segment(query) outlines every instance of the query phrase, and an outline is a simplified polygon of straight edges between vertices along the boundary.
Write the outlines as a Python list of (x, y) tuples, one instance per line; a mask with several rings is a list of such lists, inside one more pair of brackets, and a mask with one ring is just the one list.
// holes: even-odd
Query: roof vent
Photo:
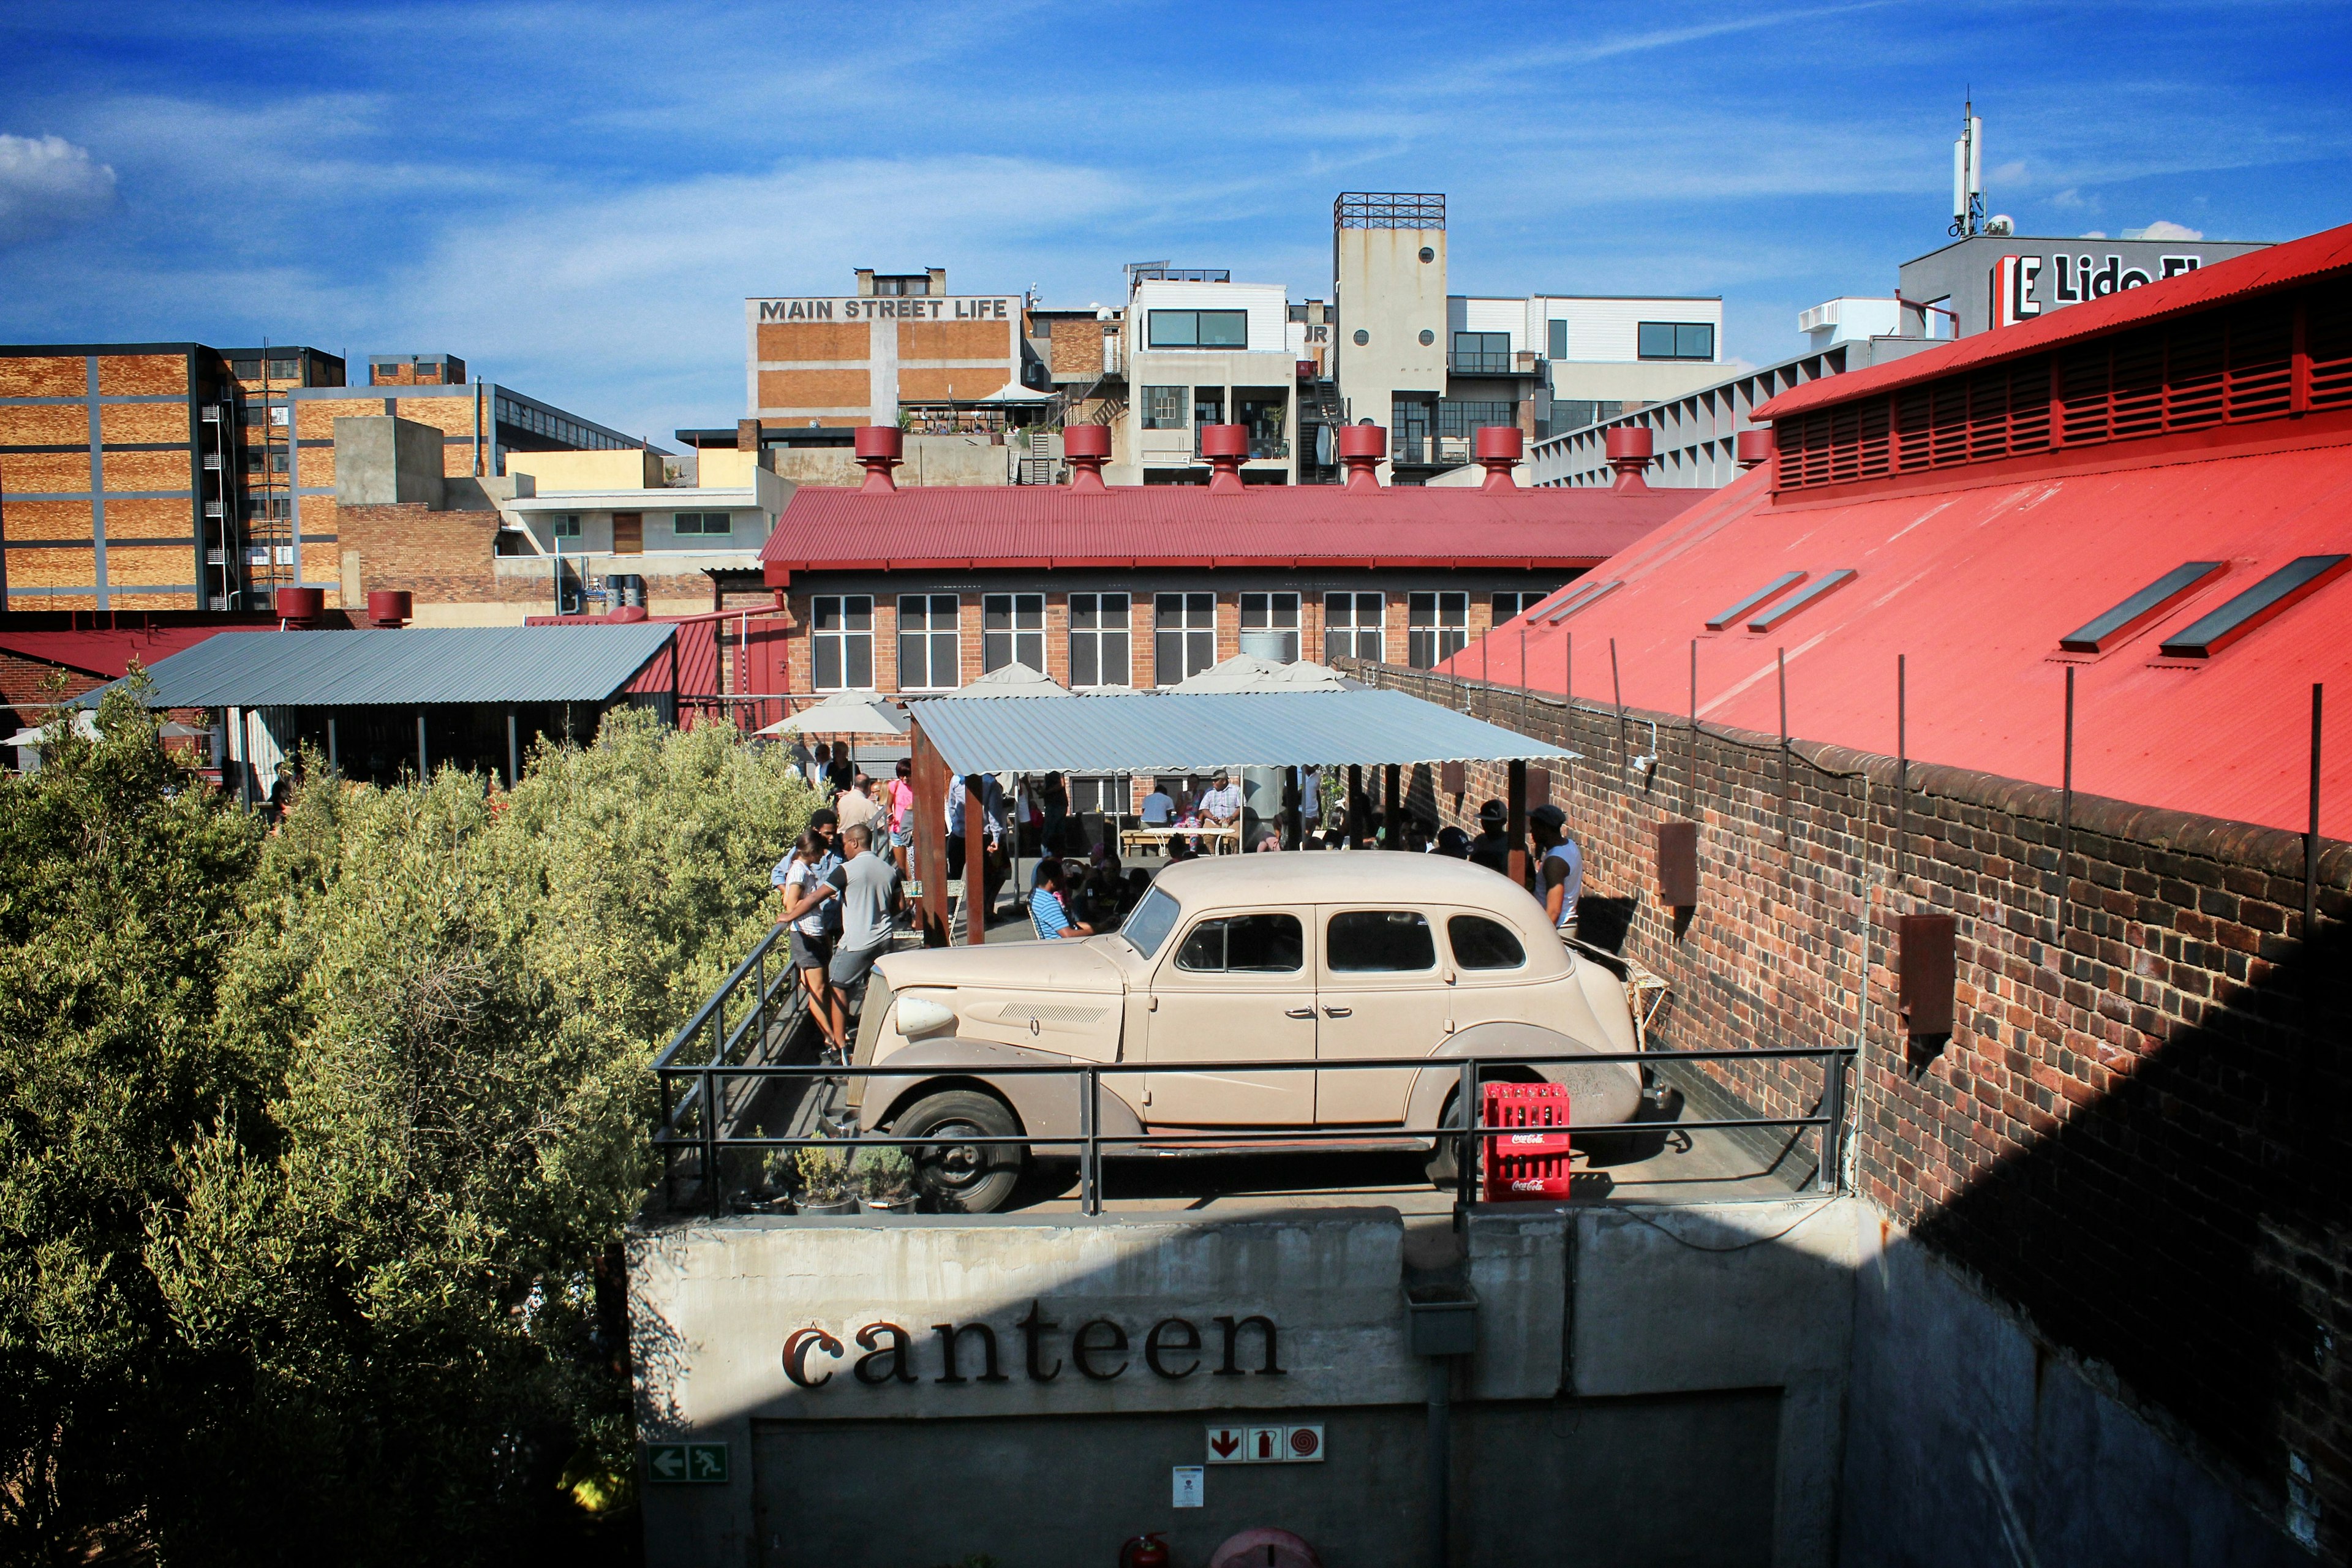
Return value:
[(1213, 471), (1207, 489), (1213, 493), (1240, 493), (1244, 488), (1240, 476), (1240, 466), (1248, 455), (1248, 434), (1246, 426), (1239, 425), (1210, 425), (1200, 427), (1200, 450), (1210, 461)]
[(1072, 425), (1064, 427), (1064, 453), (1071, 469), (1068, 489), (1073, 493), (1108, 493), (1101, 471), (1111, 449), (1109, 426), (1098, 425)]
[(2160, 655), (2199, 658), (2211, 657), (2315, 593), (2352, 566), (2352, 556), (2338, 554), (2299, 557), (2165, 640), (2159, 647)]
[(1644, 426), (1625, 426), (1610, 428), (1606, 434), (1606, 459), (1618, 475), (1612, 488), (1618, 492), (1641, 492), (1649, 489), (1643, 474), (1654, 456), (1654, 436), (1650, 429)]
[(2091, 621), (2059, 640), (2062, 650), (2077, 653), (2099, 653), (2137, 631), (2149, 621), (2169, 610), (2210, 576), (2223, 570), (2223, 563), (2214, 561), (2187, 562), (2132, 595)]
[(284, 623), (298, 625), (311, 623), (320, 618), (324, 610), (324, 590), (310, 587), (286, 587), (276, 590), (273, 595), (273, 606)]
[(897, 488), (890, 470), (903, 460), (903, 433), (896, 426), (861, 426), (855, 431), (854, 443), (856, 459), (866, 470), (866, 477), (860, 488), (862, 494), (893, 493)]
[(1338, 448), (1341, 462), (1346, 470), (1345, 489), (1351, 491), (1375, 491), (1381, 488), (1377, 476), (1378, 466), (1386, 456), (1387, 432), (1380, 426), (1367, 424), (1341, 426), (1338, 432)]
[(1753, 428), (1738, 432), (1736, 438), (1737, 465), (1745, 471), (1769, 462), (1773, 449), (1772, 432), (1768, 428)]
[(1487, 472), (1481, 488), (1486, 490), (1509, 490), (1517, 489), (1513, 472), (1524, 452), (1524, 433), (1516, 426), (1479, 426), (1474, 437), (1475, 458)]
[(406, 625), (413, 617), (413, 595), (407, 591), (378, 590), (367, 595), (367, 616), (371, 626), (382, 628), (398, 627)]

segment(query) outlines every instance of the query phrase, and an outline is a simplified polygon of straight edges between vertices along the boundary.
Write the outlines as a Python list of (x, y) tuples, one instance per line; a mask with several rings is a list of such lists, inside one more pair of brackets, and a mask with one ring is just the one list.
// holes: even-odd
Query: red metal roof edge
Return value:
[(2291, 286), (2352, 267), (2352, 225), (2346, 225), (2041, 316), (2030, 321), (1982, 332), (1882, 365), (1811, 382), (1782, 394), (1752, 411), (1753, 421), (1771, 421), (1939, 378), (1956, 371), (2044, 352), (2053, 347), (2229, 300)]

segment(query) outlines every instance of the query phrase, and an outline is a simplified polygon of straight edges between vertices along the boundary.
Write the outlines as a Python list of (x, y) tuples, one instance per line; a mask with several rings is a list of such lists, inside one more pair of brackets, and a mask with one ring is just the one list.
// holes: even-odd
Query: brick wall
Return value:
[[(356, 606), (363, 605), (366, 593), (383, 590), (409, 590), (418, 605), (508, 604), (530, 606), (533, 614), (551, 610), (552, 581), (548, 575), (498, 578), (493, 573), (494, 547), (501, 515), (494, 510), (435, 510), (419, 502), (375, 506), (337, 507), (338, 548), (346, 562), (354, 553), (358, 558)], [(685, 597), (700, 604), (709, 598), (710, 579), (701, 570), (666, 574), (644, 570), (648, 599)], [(615, 558), (601, 557), (598, 565), (609, 569)]]
[[(2060, 793), (2045, 786), (1912, 763), (1898, 836), (1894, 760), (1751, 732), (1705, 729), (1695, 746), (1686, 718), (1580, 708), (1423, 672), (1351, 665), (1352, 671), (1582, 753), (1550, 784), (1588, 857), (1587, 899), (1632, 901), (1626, 951), (1673, 984), (1655, 1037), (1665, 1048), (1859, 1044), (1846, 1094), (1853, 1187), (2024, 1312), (2048, 1342), (2112, 1371), (2122, 1392), (2285, 1523), (2292, 1466), (2308, 1468), (2321, 1555), (2344, 1562), (2352, 1541), (2352, 1275), (2347, 1269), (2347, 1024), (2352, 1017), (2352, 845), (2323, 847), (2318, 936), (2304, 941), (2302, 839), (2290, 834), (2077, 795), (2063, 873)], [(1956, 1029), (1948, 1038), (1914, 1039), (1902, 1029), (1890, 947), (1895, 916), (1933, 910), (1958, 921)], [(1775, 1063), (1713, 1074), (1713, 1089), (1734, 1113), (1811, 1114), (1823, 1099), (1819, 1066)], [(1657, 906), (1653, 844), (1660, 821), (1701, 822), (1701, 903), (1682, 921)], [(1472, 767), (1459, 811), (1503, 793), (1500, 768)], [(1628, 775), (1627, 763), (1651, 752), (1654, 721), (1659, 767)]]

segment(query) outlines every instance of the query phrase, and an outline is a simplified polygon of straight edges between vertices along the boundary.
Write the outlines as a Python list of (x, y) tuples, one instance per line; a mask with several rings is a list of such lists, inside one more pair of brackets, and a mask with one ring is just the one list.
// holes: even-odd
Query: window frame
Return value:
[[(934, 691), (957, 689), (961, 685), (961, 596), (954, 594), (902, 594), (896, 596), (897, 616), (898, 689), (905, 691)], [(909, 641), (923, 645), (923, 681), (919, 684), (908, 680)], [(923, 621), (919, 630), (910, 633), (906, 628), (909, 605), (922, 605)], [(942, 630), (934, 623), (943, 605), (951, 607), (953, 619), (950, 629)], [(935, 679), (941, 653), (948, 655), (950, 679), (942, 683)]]
[[(1147, 311), (1145, 348), (1150, 352), (1175, 351), (1247, 352), (1249, 345), (1247, 309), (1154, 308)], [(1202, 341), (1205, 324), (1213, 317), (1222, 324), (1238, 324), (1239, 335), (1236, 340)]]
[[(1641, 321), (1637, 322), (1636, 341), (1637, 359), (1646, 361), (1712, 362), (1716, 357), (1717, 325), (1711, 322)], [(1663, 330), (1670, 334), (1667, 341), (1673, 352), (1653, 352), (1651, 334)], [(1702, 352), (1690, 352), (1684, 335), (1689, 332), (1703, 333)]]
[[(1154, 593), (1152, 630), (1155, 689), (1167, 689), (1213, 666), (1216, 661), (1217, 596), (1213, 591), (1183, 590)], [(1168, 638), (1176, 637), (1179, 672), (1173, 679), (1167, 679)], [(1176, 607), (1180, 618), (1176, 626), (1164, 626), (1160, 618), (1169, 600), (1180, 601)], [(1195, 625), (1192, 617), (1201, 612), (1202, 601), (1206, 601), (1207, 624)], [(1192, 660), (1200, 652), (1205, 637), (1206, 661), (1193, 668)]]
[[(672, 537), (732, 537), (732, 513), (725, 511), (690, 511), (672, 513)], [(695, 520), (692, 527), (686, 526), (688, 519)], [(710, 526), (714, 520), (719, 524), (716, 529)]]
[[(1122, 590), (1068, 595), (1066, 602), (1069, 685), (1072, 690), (1113, 689), (1132, 689), (1133, 674), (1133, 594)], [(1111, 667), (1104, 653), (1110, 638), (1117, 638), (1118, 680), (1099, 678), (1109, 675)], [(1097, 679), (1090, 681), (1080, 679), (1080, 648), (1086, 647)], [(1120, 602), (1115, 624), (1102, 601), (1113, 599)], [(1089, 601), (1084, 612), (1092, 617), (1092, 625), (1080, 626), (1081, 600)]]
[[(1490, 629), (1501, 626), (1539, 605), (1557, 589), (1539, 591), (1494, 591), (1489, 595)], [(1515, 607), (1507, 614), (1502, 606), (1505, 600), (1511, 600)]]
[[(1465, 590), (1424, 590), (1407, 593), (1407, 662), (1410, 668), (1431, 669), (1466, 647), (1469, 639), (1468, 593)], [(1448, 622), (1447, 613), (1458, 609), (1460, 621)]]
[[(1303, 593), (1286, 591), (1244, 592), (1238, 595), (1238, 631), (1243, 635), (1257, 632), (1283, 634), (1287, 638), (1287, 652), (1278, 662), (1297, 664), (1302, 657)], [(1252, 625), (1253, 601), (1259, 601), (1254, 609), (1263, 619), (1261, 624)], [(1286, 608), (1282, 602), (1286, 601), (1287, 622), (1281, 619)]]
[[(1309, 965), (1305, 926), (1296, 910), (1253, 910), (1216, 913), (1200, 918), (1184, 934), (1171, 962), (1174, 971), (1187, 975), (1252, 976), (1305, 975)], [(1297, 962), (1287, 968), (1256, 967), (1236, 969), (1231, 965), (1231, 927), (1237, 922), (1250, 921), (1288, 921), (1296, 939)], [(1212, 927), (1221, 928), (1220, 963), (1213, 968), (1194, 966), (1184, 962), (1192, 943)]]
[[(1454, 967), (1465, 973), (1481, 975), (1510, 973), (1527, 969), (1529, 962), (1526, 944), (1517, 932), (1507, 924), (1491, 915), (1471, 910), (1458, 910), (1448, 914), (1445, 921), (1446, 947)], [(1456, 940), (1454, 927), (1465, 921), (1478, 921), (1493, 927), (1506, 937), (1519, 955), (1515, 963), (1504, 964), (1474, 963), (1465, 959), (1462, 944)]]
[(1569, 358), (1569, 321), (1565, 318), (1549, 316), (1547, 320), (1547, 359), (1556, 362), (1564, 361)]
[[(1439, 970), (1436, 927), (1424, 909), (1372, 909), (1332, 910), (1325, 918), (1323, 938), (1323, 969), (1328, 974), (1357, 976), (1433, 974)], [(1399, 916), (1411, 916), (1416, 922), (1428, 948), (1429, 963), (1413, 968), (1342, 966), (1338, 961), (1339, 949), (1334, 938), (1339, 922), (1357, 917), (1379, 917), (1391, 920)]]
[[(1042, 673), (1047, 672), (1045, 647), (1046, 627), (1045, 594), (1007, 592), (982, 595), (982, 673), (989, 673), (1016, 660)], [(1001, 628), (992, 627), (990, 621), (1000, 603), (1011, 624)], [(1035, 616), (1034, 626), (1023, 626), (1022, 617), (1029, 612)], [(1024, 657), (1034, 651), (1034, 658)]]
[(1191, 387), (1187, 384), (1145, 384), (1140, 389), (1141, 396), (1139, 405), (1141, 416), (1141, 428), (1145, 430), (1181, 430), (1188, 428)]
[[(875, 595), (845, 594), (812, 595), (810, 609), (811, 689), (821, 691), (874, 689)], [(825, 647), (833, 647), (839, 679), (830, 685), (821, 678)], [(856, 668), (856, 651), (862, 647), (866, 679), (862, 685), (850, 682)], [(864, 627), (851, 626), (852, 605), (863, 603)], [(825, 608), (833, 605), (835, 625), (829, 628), (825, 626)]]
[[(1328, 591), (1324, 594), (1323, 624), (1325, 663), (1344, 658), (1371, 658), (1377, 662), (1386, 662), (1386, 613), (1389, 595), (1383, 591)], [(1360, 618), (1365, 600), (1375, 601), (1377, 617), (1369, 626)], [(1349, 607), (1346, 619), (1335, 628), (1333, 612), (1336, 603), (1347, 600)], [(1368, 635), (1373, 638), (1378, 651), (1370, 656), (1361, 651), (1363, 640)], [(1347, 637), (1347, 647), (1334, 648), (1334, 636)]]

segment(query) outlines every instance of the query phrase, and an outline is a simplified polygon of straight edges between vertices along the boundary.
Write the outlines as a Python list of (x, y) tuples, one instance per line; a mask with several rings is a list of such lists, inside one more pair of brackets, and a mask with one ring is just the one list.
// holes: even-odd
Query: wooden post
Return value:
[(1360, 764), (1349, 764), (1347, 778), (1347, 834), (1349, 848), (1362, 848), (1364, 841), (1363, 826), (1364, 801)]
[(428, 782), (430, 777), (427, 752), (426, 715), (421, 707), (417, 720), (417, 739), (419, 753), (419, 782)]
[(1399, 764), (1385, 765), (1383, 822), (1385, 836), (1385, 847), (1392, 849), (1401, 847), (1402, 837), (1400, 821), (1401, 768)]
[(944, 816), (949, 770), (918, 721), (910, 726), (912, 805), (909, 808), (913, 829), (909, 869), (922, 887), (918, 916), (926, 946), (945, 946), (950, 939), (949, 915), (950, 889), (946, 872)]
[(336, 719), (331, 710), (326, 721), (328, 755), (331, 770), (339, 772), (339, 753)]
[(1521, 759), (1507, 763), (1507, 833), (1510, 840), (1509, 876), (1516, 884), (1525, 888), (1528, 880), (1527, 783), (1528, 763)]
[(510, 708), (506, 714), (507, 735), (509, 763), (508, 784), (509, 790), (514, 789), (519, 784), (519, 739), (517, 716)]

